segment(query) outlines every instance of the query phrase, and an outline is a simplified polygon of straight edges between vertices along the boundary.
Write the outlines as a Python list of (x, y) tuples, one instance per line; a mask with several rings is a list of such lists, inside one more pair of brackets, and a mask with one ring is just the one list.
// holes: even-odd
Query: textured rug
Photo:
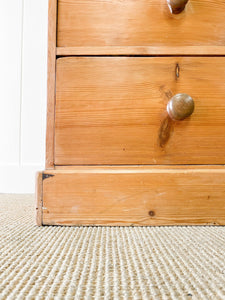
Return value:
[(102, 227), (37, 227), (34, 222), (34, 195), (0, 195), (0, 299), (110, 299), (211, 299), (216, 300), (225, 298), (225, 227)]

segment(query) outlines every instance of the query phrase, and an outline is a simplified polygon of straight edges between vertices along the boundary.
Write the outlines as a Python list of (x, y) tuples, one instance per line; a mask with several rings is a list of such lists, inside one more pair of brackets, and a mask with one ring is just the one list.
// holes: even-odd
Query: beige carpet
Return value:
[(30, 195), (0, 195), (0, 299), (123, 299), (210, 299), (214, 300), (225, 299), (225, 227), (128, 227), (124, 228), (100, 227), (37, 227), (34, 223), (34, 197)]

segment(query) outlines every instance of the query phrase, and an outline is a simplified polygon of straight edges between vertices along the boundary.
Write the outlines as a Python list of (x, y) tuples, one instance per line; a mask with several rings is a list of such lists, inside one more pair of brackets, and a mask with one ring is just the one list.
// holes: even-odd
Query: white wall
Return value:
[(37, 170), (44, 170), (45, 158), (45, 140), (46, 120), (47, 86), (47, 24), (48, 0), (12, 0), (10, 1), (0, 0), (0, 55), (1, 59), (0, 70), (0, 193), (34, 193), (35, 174)]

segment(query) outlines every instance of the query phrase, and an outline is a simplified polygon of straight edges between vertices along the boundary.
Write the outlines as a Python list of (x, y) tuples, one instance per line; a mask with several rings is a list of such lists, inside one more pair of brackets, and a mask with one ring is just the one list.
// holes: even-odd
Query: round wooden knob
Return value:
[(194, 100), (189, 95), (185, 94), (177, 94), (171, 98), (167, 106), (167, 111), (170, 117), (174, 120), (182, 120), (188, 117), (193, 113), (194, 109)]
[(172, 13), (174, 14), (178, 14), (182, 12), (185, 8), (186, 4), (187, 4), (188, 0), (167, 0), (169, 6)]

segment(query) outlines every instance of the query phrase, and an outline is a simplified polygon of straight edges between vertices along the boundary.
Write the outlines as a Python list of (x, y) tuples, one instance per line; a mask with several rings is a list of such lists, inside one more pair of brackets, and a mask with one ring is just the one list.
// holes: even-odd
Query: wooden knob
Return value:
[(167, 106), (167, 111), (172, 120), (182, 120), (188, 117), (193, 113), (194, 109), (194, 100), (189, 95), (185, 94), (177, 94), (171, 98)]
[(187, 4), (188, 0), (167, 0), (168, 4), (170, 9), (173, 14), (178, 14), (182, 12), (185, 8), (186, 4)]

